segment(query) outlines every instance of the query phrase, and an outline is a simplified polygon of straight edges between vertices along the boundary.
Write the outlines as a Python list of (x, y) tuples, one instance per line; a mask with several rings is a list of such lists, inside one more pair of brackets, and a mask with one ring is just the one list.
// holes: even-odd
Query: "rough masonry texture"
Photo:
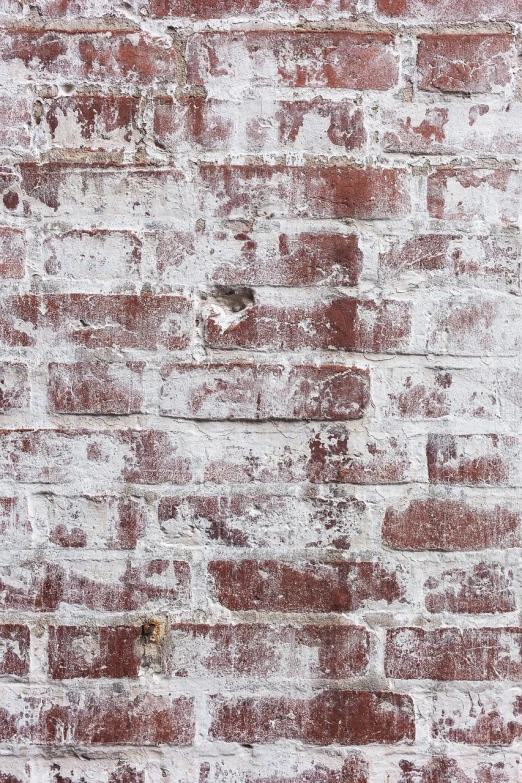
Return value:
[(522, 195), (522, 0), (0, 0), (0, 783), (520, 783), (522, 779), (522, 342), (521, 221)]

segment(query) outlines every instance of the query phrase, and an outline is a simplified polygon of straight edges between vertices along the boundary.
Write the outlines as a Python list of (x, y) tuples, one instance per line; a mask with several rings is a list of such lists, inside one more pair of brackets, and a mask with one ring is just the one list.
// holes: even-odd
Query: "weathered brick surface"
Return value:
[(160, 410), (165, 415), (191, 419), (305, 419), (348, 420), (362, 417), (370, 399), (369, 376), (367, 372), (341, 366), (297, 366), (287, 373), (284, 367), (275, 365), (226, 363), (206, 365), (196, 364), (168, 365), (162, 369), (163, 383), (160, 399)]
[[(310, 700), (302, 700), (282, 698), (248, 698), (228, 699), (217, 695), (212, 702), (213, 719), (210, 729), (210, 738), (230, 741), (265, 744), (282, 739), (298, 739), (305, 743), (320, 745), (340, 744), (361, 745), (372, 743), (390, 744), (414, 738), (414, 727), (411, 698), (389, 693), (331, 690), (323, 693)], [(330, 728), (333, 721), (335, 728)]]
[(521, 0), (0, 0), (0, 783), (520, 783), (522, 728), (521, 566), (522, 528), (522, 244), (520, 233), (522, 162)]
[(421, 36), (418, 52), (419, 84), (420, 89), (432, 91), (452, 92), (487, 93), (495, 92), (506, 86), (511, 76), (509, 61), (509, 54), (513, 41), (512, 36), (464, 35), (453, 35)]
[(415, 628), (400, 628), (388, 632), (387, 639), (385, 667), (387, 676), (395, 678), (413, 679), (458, 680), (475, 680), (520, 679), (520, 628), (486, 628), (461, 630), (454, 628), (446, 628), (435, 631), (426, 631)]
[(266, 84), (275, 77), (277, 84), (293, 87), (322, 87), (385, 90), (394, 86), (397, 80), (398, 62), (393, 36), (386, 34), (362, 34), (343, 31), (321, 32), (305, 32), (301, 31), (281, 32), (272, 31), (241, 33), (205, 33), (195, 36), (190, 40), (187, 52), (187, 77), (190, 84), (213, 84), (221, 82), (240, 81)]
[[(369, 650), (369, 635), (363, 628), (355, 626), (336, 626), (310, 625), (299, 628), (283, 626), (277, 629), (257, 624), (208, 626), (204, 625), (177, 624), (172, 626), (171, 649), (169, 665), (174, 676), (183, 677), (192, 676), (286, 678), (308, 677), (326, 679), (345, 679), (365, 673), (368, 664)], [(311, 650), (317, 651), (313, 661), (309, 659)]]

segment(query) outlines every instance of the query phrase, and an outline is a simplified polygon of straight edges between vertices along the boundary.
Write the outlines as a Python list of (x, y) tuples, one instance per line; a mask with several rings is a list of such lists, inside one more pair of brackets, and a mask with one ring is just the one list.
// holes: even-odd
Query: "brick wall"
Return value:
[(0, 0), (0, 441), (0, 783), (514, 783), (522, 781), (521, 491), (522, 487), (522, 317), (519, 238), (522, 180), (521, 0)]

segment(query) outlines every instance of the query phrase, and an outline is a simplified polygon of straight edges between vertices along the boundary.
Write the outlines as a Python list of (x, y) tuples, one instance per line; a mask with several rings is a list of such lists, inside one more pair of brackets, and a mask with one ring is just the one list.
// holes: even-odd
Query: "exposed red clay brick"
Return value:
[(346, 612), (364, 606), (367, 601), (384, 601), (388, 604), (401, 599), (403, 593), (399, 573), (373, 562), (284, 564), (279, 562), (244, 560), (240, 561), (214, 561), (209, 564), (209, 572), (212, 578), (216, 597), (226, 608), (237, 611), (250, 609), (270, 611)]
[(515, 651), (522, 645), (522, 637), (520, 629), (512, 628), (488, 628), (470, 629), (446, 628), (430, 631), (417, 628), (399, 628), (387, 632), (387, 641), (385, 663), (387, 677), (407, 679), (462, 680), (518, 680), (520, 676), (520, 654)]
[(216, 309), (210, 312), (206, 325), (206, 338), (210, 347), (223, 349), (234, 348), (245, 348), (271, 350), (291, 350), (303, 348), (348, 350), (358, 352), (370, 351), (385, 352), (405, 349), (409, 342), (411, 323), (408, 303), (396, 300), (384, 300), (380, 302), (350, 298), (334, 299), (330, 304), (313, 304), (308, 306), (292, 307), (254, 305), (245, 309), (232, 325), (223, 327)]
[(382, 219), (403, 217), (408, 214), (410, 207), (410, 198), (407, 192), (407, 175), (403, 169), (363, 168), (351, 166), (301, 166), (265, 165), (221, 166), (202, 162), (200, 169), (204, 186), (212, 197), (209, 206), (218, 217), (227, 217), (239, 212), (249, 216), (257, 211), (272, 217), (339, 218)]
[(507, 85), (511, 77), (511, 67), (510, 60), (513, 56), (513, 38), (508, 35), (426, 35), (419, 38), (418, 65), (420, 78), (419, 89), (447, 92), (487, 93), (494, 92)]
[(490, 435), (464, 435), (460, 436), (444, 435), (429, 435), (426, 450), (429, 482), (436, 484), (440, 483), (491, 486), (497, 485), (501, 486), (513, 481), (518, 485), (520, 477), (517, 461), (519, 453), (519, 445), (517, 437)]
[(85, 626), (50, 626), (49, 631), (48, 650), (49, 672), (51, 678), (58, 680), (77, 678), (104, 678), (139, 677), (140, 657), (136, 654), (135, 645), (141, 634), (141, 626), (112, 626), (96, 628)]
[(57, 343), (66, 341), (91, 348), (111, 347), (153, 349), (160, 346), (173, 350), (188, 347), (191, 306), (187, 299), (177, 296), (158, 296), (62, 294), (41, 296), (27, 295), (4, 298), (0, 312), (0, 338), (4, 345), (27, 347), (37, 345), (39, 332)]
[(414, 739), (413, 706), (410, 697), (389, 693), (330, 690), (308, 700), (276, 697), (270, 698), (244, 698), (228, 699), (222, 696), (214, 696), (212, 700), (213, 719), (209, 730), (210, 738), (234, 742), (266, 744), (282, 739), (296, 739), (308, 744), (323, 745), (337, 744), (346, 745), (364, 745), (370, 743), (392, 744), (401, 741)]
[(148, 36), (129, 32), (115, 31), (109, 36), (104, 33), (70, 33), (55, 31), (45, 31), (27, 28), (14, 28), (8, 30), (4, 29), (0, 37), (0, 54), (3, 72), (8, 71), (9, 65), (25, 66), (22, 71), (36, 79), (56, 77), (117, 84), (123, 79), (131, 83), (145, 85), (153, 81), (176, 82), (179, 60), (176, 49)]
[(516, 611), (516, 595), (514, 587), (513, 571), (504, 569), (497, 564), (481, 563), (467, 570), (456, 568), (445, 571), (439, 575), (430, 577), (424, 584), (426, 594), (425, 603), (427, 610), (433, 613), (442, 612), (480, 614)]
[(139, 412), (143, 409), (143, 394), (142, 390), (144, 362), (129, 362), (113, 365), (101, 362), (83, 362), (70, 365), (53, 363), (49, 365), (49, 398), (51, 409), (57, 412), (73, 414), (127, 414)]
[[(95, 575), (94, 564), (83, 561), (77, 565), (73, 562), (59, 564), (51, 562), (23, 561), (18, 565), (6, 567), (1, 582), (0, 609), (13, 610), (45, 612), (57, 610), (62, 605), (76, 606), (98, 611), (120, 611), (145, 610), (156, 605), (186, 606), (190, 596), (190, 567), (186, 562), (157, 559), (152, 559), (119, 564), (99, 575)], [(23, 576), (23, 583), (15, 582)]]
[[(498, 505), (489, 508), (460, 501), (430, 498), (423, 500), (412, 500), (405, 509), (388, 508), (384, 517), (382, 533), (384, 542), (393, 548), (415, 550), (437, 550), (450, 551), (513, 547), (519, 545), (521, 516), (518, 512)], [(439, 440), (432, 440), (430, 448), (432, 452)]]
[(132, 697), (115, 693), (88, 694), (81, 706), (72, 700), (70, 704), (53, 704), (48, 697), (21, 698), (13, 704), (13, 711), (10, 715), (4, 708), (0, 714), (0, 738), (4, 742), (26, 743), (45, 746), (76, 745), (171, 745), (175, 746), (191, 744), (194, 736), (194, 721), (191, 698), (160, 697), (149, 694)]

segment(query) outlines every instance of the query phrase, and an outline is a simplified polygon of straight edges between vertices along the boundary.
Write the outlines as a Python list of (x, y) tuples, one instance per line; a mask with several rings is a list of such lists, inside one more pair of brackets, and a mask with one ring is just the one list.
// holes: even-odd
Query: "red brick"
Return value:
[(50, 342), (76, 344), (92, 348), (112, 347), (145, 349), (152, 350), (161, 346), (173, 351), (189, 345), (192, 308), (189, 300), (178, 296), (145, 296), (110, 294), (52, 294), (40, 296), (29, 294), (3, 298), (0, 302), (0, 338), (6, 346), (36, 346), (40, 334), (47, 347)]
[(506, 612), (517, 610), (512, 570), (507, 572), (499, 564), (481, 563), (468, 570), (456, 568), (445, 571), (439, 576), (432, 576), (425, 583), (426, 596), (425, 601), (426, 608), (431, 612), (447, 612), (476, 614)]
[(515, 205), (520, 197), (522, 186), (520, 172), (507, 169), (460, 169), (441, 168), (428, 176), (427, 201), (430, 216), (445, 221), (452, 220), (473, 221), (480, 217), (494, 223), (516, 223), (518, 215)]
[(348, 612), (365, 605), (367, 601), (383, 601), (389, 604), (402, 598), (402, 588), (397, 571), (390, 570), (374, 562), (317, 563), (313, 562), (295, 564), (266, 561), (245, 560), (236, 562), (222, 560), (209, 563), (209, 572), (213, 581), (216, 600), (231, 611), (254, 610), (258, 611), (309, 612)]
[(21, 162), (14, 167), (4, 168), (0, 173), (0, 191), (3, 195), (4, 215), (29, 216), (34, 211), (39, 220), (42, 216), (65, 221), (76, 220), (79, 213), (82, 219), (96, 226), (105, 220), (118, 226), (130, 219), (134, 228), (137, 223), (148, 221), (153, 214), (155, 220), (171, 220), (174, 209), (180, 218), (188, 216), (190, 203), (184, 174), (171, 166), (164, 168), (143, 166), (99, 165), (92, 163), (75, 164), (58, 160), (47, 163)]
[(26, 238), (24, 230), (5, 227), (0, 227), (0, 279), (20, 279), (24, 277), (25, 270), (26, 248)]
[(210, 546), (215, 544), (234, 547), (253, 547), (257, 546), (311, 548), (323, 547), (343, 550), (351, 548), (353, 542), (358, 540), (368, 523), (365, 503), (352, 496), (327, 497), (285, 496), (270, 495), (257, 493), (252, 496), (234, 493), (227, 495), (163, 497), (159, 503), (158, 520), (162, 531), (173, 541), (202, 542)]
[(270, 11), (279, 13), (283, 10), (292, 13), (309, 10), (316, 12), (324, 11), (328, 13), (342, 12), (354, 14), (356, 5), (354, 0), (311, 0), (289, 0), (281, 9), (281, 4), (272, 0), (267, 3), (262, 0), (212, 0), (212, 2), (203, 2), (203, 0), (148, 0), (147, 6), (152, 16), (157, 17), (176, 16), (203, 19), (220, 18), (228, 16), (241, 16), (253, 14), (259, 11), (265, 12)]
[(74, 698), (75, 693), (71, 691), (69, 703), (53, 704), (49, 698), (33, 696), (13, 698), (12, 710), (9, 714), (4, 708), (0, 713), (0, 741), (28, 745), (56, 746), (69, 745), (134, 745), (143, 746), (191, 744), (194, 736), (194, 718), (191, 698), (181, 697), (177, 698), (156, 696), (149, 693), (135, 696), (113, 692), (85, 693), (81, 701)]
[(222, 349), (241, 348), (293, 350), (303, 348), (339, 349), (360, 352), (392, 352), (406, 350), (410, 337), (411, 321), (409, 303), (397, 300), (387, 300), (375, 301), (343, 297), (332, 301), (328, 304), (318, 303), (303, 306), (257, 305), (248, 306), (236, 316), (234, 323), (222, 325), (219, 311), (214, 304), (206, 320), (206, 340), (209, 347)]
[(22, 781), (22, 778), (6, 772), (0, 772), (0, 783), (28, 783), (28, 779), (25, 775)]
[(43, 269), (47, 275), (76, 279), (92, 279), (137, 278), (140, 272), (142, 249), (142, 243), (137, 236), (127, 231), (95, 230), (72, 230), (61, 233), (53, 233), (44, 240), (43, 247)]
[(520, 124), (522, 113), (519, 106), (506, 101), (499, 106), (495, 103), (474, 103), (466, 109), (468, 119), (463, 121), (464, 107), (460, 104), (435, 105), (409, 104), (396, 103), (391, 107), (383, 107), (379, 114), (379, 122), (382, 148), (388, 152), (399, 152), (413, 154), (489, 154), (494, 153), (519, 155), (522, 148), (522, 135)]
[(75, 678), (138, 678), (141, 660), (135, 648), (136, 644), (141, 634), (141, 626), (109, 626), (93, 628), (89, 626), (61, 626), (49, 626), (48, 653), (49, 674), (52, 679), (59, 680)]
[(308, 700), (279, 697), (268, 698), (242, 697), (231, 699), (221, 696), (212, 697), (212, 722), (208, 733), (212, 739), (233, 742), (267, 744), (283, 739), (295, 739), (307, 744), (322, 745), (363, 745), (371, 743), (388, 744), (414, 739), (415, 731), (411, 697), (397, 694), (373, 692), (330, 690), (322, 693)]
[(276, 84), (294, 87), (319, 87), (386, 90), (396, 85), (398, 74), (398, 58), (394, 48), (394, 37), (386, 33), (369, 34), (344, 31), (292, 31), (279, 31), (216, 33), (197, 33), (189, 41), (187, 51), (187, 77), (189, 82), (200, 84), (225, 83), (229, 80), (249, 81), (255, 85)]
[[(361, 109), (351, 101), (332, 101), (317, 97), (310, 101), (281, 101), (275, 115), (278, 132), (278, 146), (284, 147), (298, 141), (298, 146), (315, 146), (316, 153), (327, 141), (322, 138), (321, 125), (321, 120), (327, 119), (329, 123), (326, 135), (332, 147), (342, 147), (345, 151), (361, 150), (366, 140), (366, 134), (364, 124), (364, 115)], [(313, 141), (307, 141), (306, 129), (307, 123), (313, 127)], [(257, 140), (262, 130), (258, 125), (253, 133), (253, 139)]]
[(429, 631), (418, 628), (400, 628), (387, 631), (385, 663), (385, 676), (402, 679), (430, 679), (442, 681), (459, 680), (519, 680), (521, 675), (520, 651), (522, 647), (522, 630), (517, 628), (485, 628), (471, 629), (445, 628)]
[(154, 100), (154, 132), (159, 143), (172, 153), (178, 153), (182, 149), (190, 149), (192, 144), (199, 145), (205, 149), (233, 149), (239, 145), (246, 150), (257, 151), (279, 149), (297, 150), (310, 149), (314, 154), (361, 150), (366, 140), (363, 111), (350, 100), (335, 101), (322, 98), (288, 101), (244, 100), (239, 104), (226, 100), (198, 97), (174, 99), (170, 96), (160, 96)]
[(125, 765), (120, 767), (109, 775), (108, 783), (145, 783), (145, 771), (139, 771), (134, 767), (129, 765)]
[(393, 18), (416, 19), (422, 23), (435, 22), (451, 23), (453, 21), (472, 21), (470, 22), (497, 20), (522, 21), (522, 9), (518, 0), (462, 0), (458, 2), (454, 0), (444, 0), (434, 3), (430, 0), (377, 0), (377, 7), (379, 12)]
[(234, 126), (233, 117), (235, 113), (233, 106), (230, 102), (202, 97), (192, 97), (176, 99), (169, 95), (165, 95), (154, 98), (154, 116), (153, 121), (154, 133), (160, 145), (172, 152), (178, 152), (181, 147), (190, 148), (191, 144), (199, 145), (206, 149), (228, 148), (231, 144), (234, 134)]
[(299, 628), (287, 626), (274, 627), (265, 625), (243, 624), (234, 626), (226, 625), (193, 625), (185, 623), (171, 626), (171, 633), (169, 666), (174, 676), (180, 677), (193, 676), (282, 678), (343, 679), (365, 674), (369, 658), (369, 635), (362, 627), (338, 625), (306, 625)]
[(377, 438), (367, 435), (365, 429), (355, 430), (342, 423), (325, 427), (303, 430), (300, 434), (286, 435), (267, 429), (251, 429), (248, 433), (248, 438), (221, 440), (213, 439), (206, 449), (207, 460), (204, 472), (204, 481), (218, 484), (262, 482), (287, 482), (292, 483), (308, 481), (314, 484), (394, 484), (408, 481), (410, 473), (410, 458), (408, 441), (403, 437), (397, 438), (388, 436)]
[(278, 759), (278, 771), (265, 774), (261, 770), (253, 776), (248, 772), (240, 773), (238, 778), (235, 769), (223, 768), (224, 761), (212, 764), (205, 762), (200, 766), (200, 783), (222, 783), (233, 775), (235, 780), (239, 783), (368, 783), (369, 777), (368, 762), (358, 754), (352, 753), (339, 760), (328, 758), (322, 758), (318, 761), (314, 760), (311, 765), (305, 760), (292, 764), (292, 758)]
[(0, 583), (0, 609), (5, 610), (15, 610), (45, 612), (55, 611), (62, 605), (76, 606), (98, 611), (116, 612), (121, 611), (143, 610), (160, 606), (183, 607), (188, 603), (190, 591), (190, 570), (187, 562), (159, 559), (148, 559), (125, 563), (121, 561), (105, 562), (74, 561), (57, 563), (38, 561), (23, 561), (14, 566), (4, 566)]
[(122, 81), (128, 84), (148, 85), (152, 81), (176, 83), (178, 75), (179, 57), (176, 49), (155, 38), (132, 31), (113, 30), (109, 36), (105, 33), (73, 33), (40, 30), (20, 27), (2, 31), (0, 38), (0, 58), (2, 65), (0, 71), (5, 77), (42, 79), (46, 81), (53, 77), (61, 77), (71, 80), (112, 83), (120, 86)]
[(513, 37), (509, 35), (466, 35), (454, 34), (444, 35), (437, 34), (420, 36), (417, 61), (419, 72), (419, 88), (425, 90), (447, 92), (485, 93), (498, 91), (510, 83), (514, 56)]
[(403, 169), (361, 168), (350, 166), (330, 166), (239, 165), (219, 165), (203, 162), (200, 166), (202, 180), (208, 192), (204, 199), (208, 204), (208, 209), (215, 211), (217, 217), (244, 216), (331, 218), (349, 218), (370, 219), (399, 218), (408, 214), (410, 207), (410, 198), (407, 191), (407, 174)]
[(426, 449), (429, 481), (435, 483), (502, 486), (511, 484), (520, 485), (520, 450), (517, 438), (509, 435), (429, 435)]
[(383, 540), (387, 545), (398, 549), (455, 551), (462, 550), (478, 550), (490, 548), (503, 549), (520, 545), (520, 529), (521, 517), (520, 513), (499, 505), (487, 507), (472, 504), (459, 500), (430, 498), (425, 500), (413, 500), (403, 511), (389, 507), (386, 512), (383, 524)]
[(409, 473), (410, 461), (407, 443), (402, 439), (390, 437), (376, 439), (371, 437), (361, 437), (356, 441), (346, 429), (335, 426), (317, 433), (309, 443), (310, 453), (310, 460), (307, 467), (307, 478), (314, 483), (342, 483), (371, 484), (375, 483), (392, 484), (406, 481)]
[(39, 528), (48, 532), (50, 542), (58, 546), (68, 548), (92, 547), (114, 549), (134, 549), (145, 531), (145, 514), (143, 504), (138, 500), (128, 497), (120, 498), (112, 496), (77, 496), (67, 497), (43, 493), (32, 498), (32, 515), (37, 522)]
[[(472, 777), (469, 776), (470, 768), (468, 759), (457, 761), (446, 756), (436, 756), (429, 759), (423, 764), (421, 760), (417, 758), (413, 761), (403, 759), (399, 763), (402, 774), (397, 783), (444, 783), (482, 783), (508, 783), (516, 780), (516, 773), (508, 761), (480, 762), (471, 773)], [(477, 761), (471, 759), (473, 767)], [(458, 765), (465, 766), (466, 772)], [(514, 776), (510, 777), (510, 772), (514, 772)]]
[(108, 364), (104, 362), (80, 362), (73, 364), (50, 363), (49, 368), (49, 400), (51, 411), (72, 414), (123, 414), (138, 413), (143, 410), (143, 378), (144, 362), (127, 362), (123, 364)]
[(179, 444), (170, 432), (129, 430), (102, 432), (83, 430), (0, 430), (0, 441), (2, 445), (0, 464), (0, 476), (22, 482), (38, 482), (51, 483), (78, 480), (88, 470), (90, 477), (97, 477), (106, 482), (110, 476), (117, 481), (142, 484), (151, 484), (167, 482), (184, 484), (190, 480), (190, 461), (179, 453)]
[(30, 631), (27, 625), (6, 625), (4, 624), (0, 626), (0, 675), (24, 676), (29, 674), (30, 660)]
[(115, 95), (109, 96), (75, 95), (73, 96), (63, 96), (45, 101), (44, 107), (42, 128), (45, 127), (52, 144), (75, 148), (81, 146), (85, 149), (113, 149), (122, 150), (129, 147), (136, 129), (139, 100), (131, 96)]
[[(491, 693), (481, 687), (481, 692), (475, 696), (475, 701), (471, 698), (464, 709), (462, 700), (458, 701), (453, 694), (445, 698), (441, 698), (434, 713), (441, 716), (432, 722), (432, 735), (434, 739), (456, 743), (464, 743), (483, 747), (492, 746), (499, 747), (511, 745), (514, 740), (522, 736), (522, 722), (511, 719), (521, 713), (518, 706), (519, 697), (515, 699), (513, 704), (513, 688), (503, 688), (503, 693)], [(485, 776), (485, 783), (492, 779)], [(479, 696), (477, 705), (476, 696)]]
[(289, 368), (278, 365), (239, 363), (214, 364), (184, 364), (168, 365), (162, 368), (163, 384), (160, 395), (160, 412), (164, 415), (193, 419), (297, 419), (348, 420), (362, 417), (370, 400), (368, 371), (337, 365), (300, 365)]
[(25, 409), (29, 407), (30, 395), (30, 390), (27, 365), (16, 363), (0, 363), (0, 412), (5, 412), (18, 409)]

